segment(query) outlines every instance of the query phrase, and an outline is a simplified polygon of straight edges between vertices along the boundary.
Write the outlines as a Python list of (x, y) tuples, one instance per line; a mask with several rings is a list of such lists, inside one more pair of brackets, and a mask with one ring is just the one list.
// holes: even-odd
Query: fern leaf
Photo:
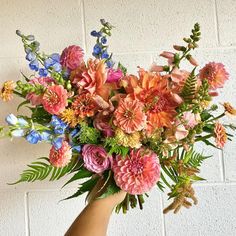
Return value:
[(20, 175), (20, 179), (14, 183), (10, 183), (10, 185), (13, 185), (22, 182), (33, 182), (37, 180), (43, 180), (47, 178), (48, 177), (50, 177), (49, 181), (57, 180), (69, 173), (71, 173), (73, 170), (77, 165), (78, 161), (78, 157), (77, 156), (72, 158), (71, 162), (66, 166), (61, 168), (53, 167), (49, 162), (48, 158), (43, 157), (38, 159), (44, 161), (39, 161), (31, 163), (33, 164), (28, 165), (29, 169), (22, 171), (24, 172)]
[(188, 78), (186, 80), (184, 86), (182, 90), (181, 95), (185, 100), (190, 100), (194, 97), (196, 89), (196, 85), (197, 81), (194, 71), (196, 70), (194, 69), (190, 74)]

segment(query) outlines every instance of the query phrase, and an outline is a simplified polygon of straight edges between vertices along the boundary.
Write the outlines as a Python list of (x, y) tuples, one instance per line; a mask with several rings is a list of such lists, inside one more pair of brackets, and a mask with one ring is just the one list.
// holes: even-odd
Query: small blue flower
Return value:
[(28, 61), (32, 61), (36, 59), (36, 55), (32, 52), (31, 51), (26, 54), (26, 58)]
[(11, 133), (12, 136), (16, 137), (20, 137), (24, 136), (24, 132), (25, 133), (23, 129), (15, 129), (17, 130), (13, 130)]
[(93, 49), (93, 53), (96, 55), (100, 54), (102, 49), (100, 45), (98, 44), (96, 44)]
[(41, 137), (42, 140), (45, 141), (49, 141), (51, 137), (51, 135), (52, 135), (50, 131), (44, 131), (40, 133)]
[(56, 138), (52, 140), (52, 144), (56, 150), (60, 149), (62, 146), (63, 138), (61, 137), (57, 137), (59, 138)]
[(28, 126), (28, 122), (23, 118), (18, 118), (18, 124), (22, 127)]
[(72, 150), (77, 152), (81, 152), (81, 146), (79, 145), (75, 145), (77, 146), (73, 146), (72, 149)]
[(70, 135), (72, 138), (76, 137), (79, 133), (80, 130), (81, 129), (78, 128), (74, 129), (71, 133), (70, 131)]
[(107, 60), (106, 63), (108, 67), (108, 68), (112, 68), (114, 66), (114, 62), (111, 60)]
[(35, 130), (31, 130), (29, 134), (26, 136), (26, 140), (30, 143), (32, 144), (36, 144), (40, 141), (42, 141), (42, 140), (41, 136), (39, 132)]
[(43, 77), (47, 76), (48, 72), (48, 70), (43, 68), (40, 68), (39, 71), (39, 75)]
[(108, 55), (107, 51), (104, 51), (102, 54), (101, 58), (104, 59), (110, 58), (109, 57), (109, 53)]
[(60, 54), (56, 53), (54, 53), (50, 55), (50, 57), (54, 62), (58, 62), (59, 64), (60, 60)]
[(58, 135), (64, 134), (65, 131), (68, 126), (68, 125), (59, 118), (57, 116), (53, 115), (51, 120), (50, 125), (54, 127), (54, 130), (55, 134), (60, 134)]
[(27, 47), (23, 48), (25, 49), (25, 53), (27, 54), (31, 52), (32, 52), (31, 48)]
[(53, 65), (55, 63), (53, 59), (51, 58), (47, 58), (46, 60), (45, 58), (44, 65), (46, 69), (47, 69)]
[(17, 117), (13, 114), (9, 114), (5, 119), (5, 120), (8, 124), (9, 125), (15, 125), (19, 122), (18, 121)]
[(95, 37), (101, 37), (102, 35), (102, 33), (100, 32), (96, 32), (98, 31), (93, 30), (90, 34)]
[(29, 35), (25, 38), (27, 38), (27, 40), (31, 41), (35, 40), (35, 39), (34, 35)]
[(57, 72), (61, 72), (62, 68), (61, 64), (57, 62), (56, 63), (52, 65), (53, 69)]
[(108, 43), (107, 42), (107, 39), (104, 35), (101, 39), (101, 43), (104, 44)]
[(29, 65), (29, 66), (31, 70), (38, 71), (39, 67), (39, 63), (37, 59), (36, 59), (32, 61), (31, 61)]

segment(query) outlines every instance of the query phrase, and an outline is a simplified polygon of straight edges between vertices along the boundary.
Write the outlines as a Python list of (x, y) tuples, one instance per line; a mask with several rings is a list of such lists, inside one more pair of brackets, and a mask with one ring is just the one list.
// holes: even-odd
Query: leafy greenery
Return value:
[(81, 127), (79, 135), (79, 140), (81, 144), (97, 144), (98, 142), (99, 137), (100, 139), (100, 132), (96, 129), (92, 127), (90, 127), (84, 122), (80, 123), (80, 125)]
[(78, 161), (78, 157), (74, 156), (69, 164), (64, 167), (60, 168), (54, 167), (49, 163), (49, 159), (45, 157), (43, 157), (39, 158), (40, 161), (33, 162), (32, 164), (28, 165), (29, 169), (22, 171), (24, 172), (20, 175), (20, 179), (14, 183), (9, 184), (11, 185), (16, 184), (22, 182), (33, 182), (37, 180), (43, 180), (47, 178), (48, 177), (50, 177), (49, 181), (57, 180), (69, 173), (71, 173), (73, 170), (77, 165)]
[(114, 154), (113, 153), (118, 155), (125, 156), (128, 154), (129, 150), (129, 148), (127, 147), (125, 147), (121, 145), (119, 145), (116, 139), (112, 137), (109, 137), (105, 139), (104, 146), (107, 150), (110, 155)]
[(195, 93), (197, 80), (195, 75), (194, 73), (195, 69), (194, 69), (186, 80), (186, 81), (182, 90), (181, 95), (184, 99), (188, 101), (193, 99), (192, 98), (194, 97)]

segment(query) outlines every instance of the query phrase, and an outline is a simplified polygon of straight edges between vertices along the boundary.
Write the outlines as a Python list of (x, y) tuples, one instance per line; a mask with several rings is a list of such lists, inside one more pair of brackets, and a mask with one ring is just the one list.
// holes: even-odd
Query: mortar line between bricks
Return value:
[(225, 183), (226, 179), (225, 164), (224, 159), (224, 154), (222, 149), (220, 152), (220, 156), (221, 168), (221, 173), (222, 179)]
[(215, 26), (216, 33), (218, 47), (221, 43), (220, 42), (219, 25), (218, 12), (217, 1), (218, 0), (214, 0), (214, 6), (215, 16), (215, 20), (216, 28)]
[(84, 49), (84, 53), (86, 54), (88, 49), (87, 46), (87, 40), (86, 31), (85, 16), (85, 7), (84, 0), (80, 0), (81, 4), (81, 12), (82, 28), (83, 33)]
[(28, 196), (28, 192), (25, 192), (24, 198), (25, 208), (25, 222), (26, 236), (30, 236), (30, 224), (29, 220), (30, 222), (29, 213), (29, 207)]
[(163, 214), (164, 206), (163, 194), (161, 192), (161, 202), (160, 200), (161, 204), (161, 211), (162, 209), (161, 214), (162, 228), (162, 235), (165, 236), (166, 236), (166, 228), (165, 215)]

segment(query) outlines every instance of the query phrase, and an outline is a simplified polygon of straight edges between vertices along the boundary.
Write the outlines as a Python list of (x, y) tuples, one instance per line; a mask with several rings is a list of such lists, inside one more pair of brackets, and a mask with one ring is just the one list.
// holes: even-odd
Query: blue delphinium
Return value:
[(5, 120), (8, 124), (9, 125), (16, 125), (18, 122), (18, 118), (13, 114), (9, 114), (5, 119)]
[(41, 141), (42, 141), (42, 140), (41, 136), (39, 132), (35, 130), (31, 130), (27, 136), (26, 135), (26, 139), (29, 143), (34, 144), (36, 144)]
[(63, 137), (56, 137), (58, 138), (54, 138), (52, 141), (52, 144), (56, 150), (60, 149), (62, 147)]
[(64, 134), (65, 131), (68, 126), (65, 122), (63, 122), (60, 118), (55, 115), (53, 115), (51, 120), (50, 124), (54, 129), (55, 134), (62, 135), (60, 134)]
[(39, 74), (42, 78), (43, 77), (47, 76), (48, 72), (48, 70), (44, 68), (40, 68), (39, 70)]
[(40, 70), (39, 69), (39, 63), (37, 59), (33, 59), (35, 60), (32, 60), (29, 64), (30, 69), (36, 71)]

